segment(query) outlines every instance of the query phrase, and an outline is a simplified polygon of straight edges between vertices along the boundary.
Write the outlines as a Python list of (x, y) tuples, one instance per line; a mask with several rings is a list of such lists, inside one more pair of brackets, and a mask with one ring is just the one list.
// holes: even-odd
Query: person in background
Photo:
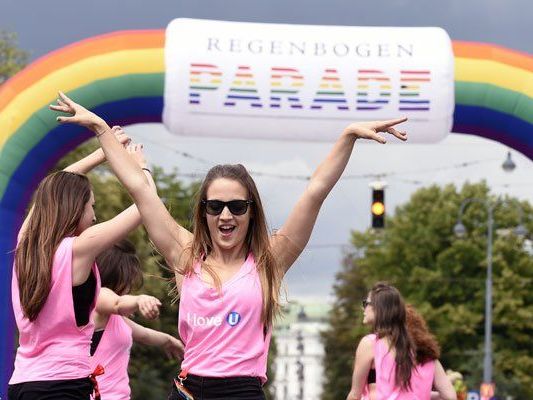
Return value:
[[(418, 352), (414, 341), (408, 330), (406, 318), (407, 311), (402, 297), (398, 290), (392, 286), (385, 283), (377, 283), (368, 294), (367, 299), (363, 301), (364, 313), (363, 323), (371, 325), (373, 333), (362, 338), (356, 350), (351, 389), (347, 396), (347, 400), (359, 400), (372, 397), (377, 400), (437, 400), (456, 400), (456, 394), (439, 361), (435, 358), (440, 352), (436, 344), (428, 333), (427, 328), (419, 330), (419, 343), (426, 342), (425, 346)], [(368, 386), (368, 378), (373, 365), (375, 370), (375, 387), (365, 391)], [(416, 327), (410, 326), (416, 336)], [(436, 388), (436, 393), (432, 393), (432, 387)]]
[(97, 258), (97, 264), (100, 272), (102, 287), (97, 302), (95, 312), (95, 331), (93, 335), (91, 347), (91, 365), (93, 369), (102, 364), (106, 372), (97, 378), (100, 393), (102, 400), (129, 400), (131, 392), (129, 384), (128, 367), (132, 342), (159, 347), (171, 358), (180, 359), (183, 355), (183, 345), (179, 340), (168, 334), (144, 327), (128, 318), (131, 314), (138, 312), (147, 319), (154, 319), (158, 317), (161, 303), (157, 298), (143, 294), (131, 296), (130, 291), (140, 289), (143, 283), (143, 277), (140, 262), (132, 243), (124, 239), (102, 253)]

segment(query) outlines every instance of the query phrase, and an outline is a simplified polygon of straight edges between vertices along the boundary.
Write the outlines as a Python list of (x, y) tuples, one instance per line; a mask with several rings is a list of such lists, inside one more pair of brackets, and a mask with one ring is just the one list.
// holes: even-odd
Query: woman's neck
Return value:
[(243, 244), (229, 249), (223, 249), (215, 245), (214, 248), (208, 256), (207, 258), (221, 267), (227, 266), (231, 266), (237, 264), (241, 264), (245, 259), (247, 255), (247, 247)]

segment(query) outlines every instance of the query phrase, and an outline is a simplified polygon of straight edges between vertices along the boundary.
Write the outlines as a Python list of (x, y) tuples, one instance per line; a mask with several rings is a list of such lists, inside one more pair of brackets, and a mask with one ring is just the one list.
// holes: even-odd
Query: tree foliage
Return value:
[[(345, 398), (349, 390), (355, 348), (361, 337), (369, 331), (362, 324), (361, 301), (376, 281), (387, 281), (395, 285), (409, 302), (422, 313), (441, 344), (443, 366), (463, 372), (468, 388), (478, 388), (482, 379), (484, 326), (485, 289), (487, 266), (487, 211), (481, 204), (473, 203), (467, 207), (462, 220), (468, 231), (466, 238), (458, 238), (453, 233), (461, 202), (469, 197), (496, 202), (485, 183), (464, 185), (459, 192), (452, 184), (442, 188), (434, 186), (418, 190), (407, 203), (396, 210), (395, 215), (387, 220), (387, 228), (382, 232), (352, 232), (351, 242), (353, 246), (345, 256), (342, 270), (337, 276), (335, 287), (336, 302), (330, 316), (331, 329), (324, 334), (326, 382), (323, 399), (328, 400)], [(510, 228), (516, 227), (519, 221), (518, 204), (523, 208), (530, 237), (533, 231), (532, 208), (529, 203), (506, 197), (506, 205), (501, 204), (495, 208), (495, 230), (493, 254), (493, 319), (494, 377), (499, 395), (512, 395), (516, 398), (533, 398), (533, 379), (530, 372), (533, 367), (533, 347), (531, 339), (533, 332), (533, 257), (525, 239), (515, 236)]]
[(28, 53), (22, 50), (17, 47), (17, 36), (16, 34), (4, 31), (0, 31), (0, 85), (6, 80), (24, 67), (28, 60)]

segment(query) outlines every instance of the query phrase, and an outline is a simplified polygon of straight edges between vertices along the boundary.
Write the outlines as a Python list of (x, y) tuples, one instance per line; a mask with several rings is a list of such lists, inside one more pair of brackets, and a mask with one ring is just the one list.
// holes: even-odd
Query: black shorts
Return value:
[[(259, 377), (249, 377), (245, 376), (241, 377), (216, 378), (210, 377), (202, 377), (189, 374), (183, 383), (187, 390), (189, 390), (196, 400), (226, 400), (230, 399), (249, 400), (266, 400)], [(167, 400), (182, 400), (178, 394), (174, 384)]]
[(92, 381), (88, 378), (79, 378), (81, 379), (65, 380), (37, 381), (24, 382), (8, 386), (8, 400), (79, 400), (77, 399), (89, 400), (93, 390)]

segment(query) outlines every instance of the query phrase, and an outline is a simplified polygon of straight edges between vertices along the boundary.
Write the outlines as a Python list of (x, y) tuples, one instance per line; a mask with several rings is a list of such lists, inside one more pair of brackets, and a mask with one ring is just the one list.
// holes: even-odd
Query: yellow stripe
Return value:
[(494, 61), (477, 59), (459, 58), (455, 58), (455, 81), (459, 81), (472, 82), (484, 84), (491, 84), (506, 89), (525, 94), (530, 97), (533, 97), (533, 73), (527, 71), (516, 67)]
[(91, 57), (57, 70), (47, 75), (27, 89), (16, 96), (6, 107), (0, 115), (0, 148), (2, 148), (6, 140), (26, 121), (37, 111), (48, 104), (55, 101), (58, 90), (68, 92), (98, 80), (118, 77), (127, 74), (154, 73), (160, 73), (165, 71), (164, 62), (164, 52), (163, 48), (121, 51)]

